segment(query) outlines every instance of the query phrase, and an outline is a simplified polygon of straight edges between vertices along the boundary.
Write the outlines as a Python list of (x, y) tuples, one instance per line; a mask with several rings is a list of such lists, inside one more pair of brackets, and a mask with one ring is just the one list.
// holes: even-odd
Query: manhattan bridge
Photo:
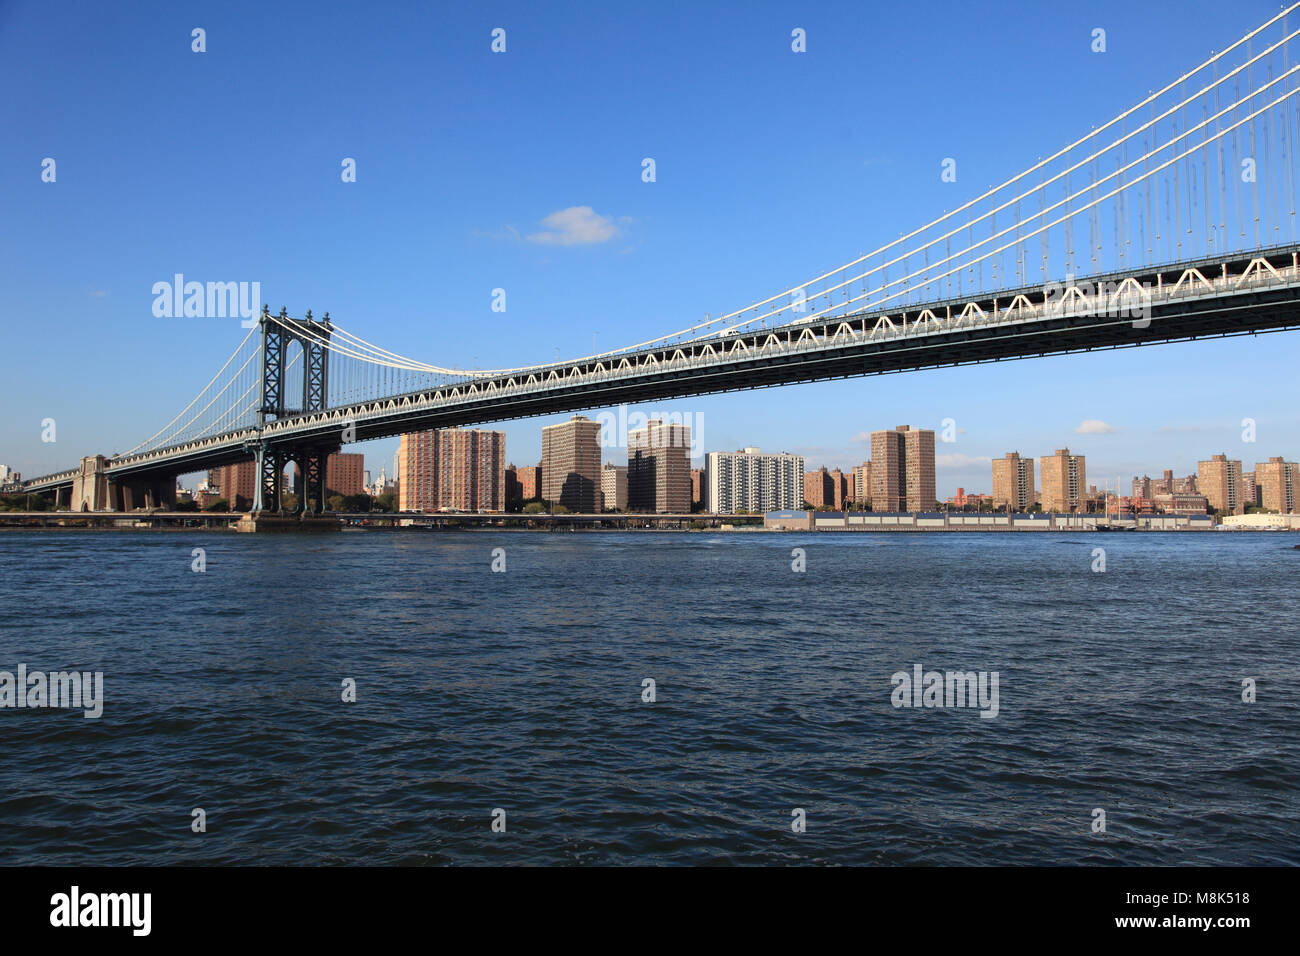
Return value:
[(325, 459), (345, 442), (635, 402), (945, 366), (1279, 331), (1300, 326), (1300, 245), (1296, 244), (1296, 137), (1300, 133), (1297, 3), (1104, 123), (963, 204), (821, 275), (804, 279), (733, 310), (609, 351), (510, 369), (457, 370), (390, 351), (349, 332), (340, 319), (264, 309), (259, 319), (213, 376), (169, 422), (131, 449), (108, 458), (84, 459), (82, 467), (25, 481), (23, 488), (82, 510), (84, 503), (72, 500), (87, 461), (106, 479), (113, 510), (174, 502), (176, 476), (256, 459), (260, 478), (252, 510), (266, 513), (282, 508), (285, 465), (293, 461), (299, 510), (325, 511)]

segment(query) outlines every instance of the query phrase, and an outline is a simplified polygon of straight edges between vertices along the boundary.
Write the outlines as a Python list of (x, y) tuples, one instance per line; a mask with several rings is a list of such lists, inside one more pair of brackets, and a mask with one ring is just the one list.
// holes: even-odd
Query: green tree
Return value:
[(343, 511), (345, 500), (343, 496), (335, 494), (328, 497), (326, 504), (329, 511), (336, 512)]
[(545, 506), (539, 501), (531, 501), (523, 507), (523, 513), (528, 514), (536, 514), (545, 513)]
[(210, 503), (208, 507), (204, 510), (208, 512), (227, 512), (230, 510), (228, 501), (223, 498), (219, 498)]

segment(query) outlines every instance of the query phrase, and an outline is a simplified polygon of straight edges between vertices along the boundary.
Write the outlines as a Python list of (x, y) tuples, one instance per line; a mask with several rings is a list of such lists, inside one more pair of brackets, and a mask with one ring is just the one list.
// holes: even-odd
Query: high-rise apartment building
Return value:
[[(237, 463), (222, 466), (209, 470), (207, 483), (214, 496), (212, 500), (221, 499), (226, 500), (232, 510), (252, 507), (259, 479), (256, 460), (251, 459)], [(297, 491), (296, 465), (293, 480), (287, 468), (282, 476), (281, 491), (287, 493), (293, 493)]]
[(361, 494), (365, 491), (364, 454), (336, 452), (327, 457), (326, 466), (326, 487), (329, 494), (347, 496)]
[(1150, 500), (1159, 495), (1186, 495), (1198, 493), (1196, 476), (1192, 475), (1181, 478), (1175, 478), (1171, 469), (1166, 469), (1163, 473), (1163, 478), (1153, 479), (1147, 476), (1140, 478), (1134, 477), (1132, 485), (1132, 496)]
[(1050, 456), (1042, 456), (1040, 463), (1042, 490), (1042, 511), (1050, 513), (1084, 511), (1087, 495), (1085, 455), (1071, 455), (1068, 448), (1061, 448)]
[(992, 462), (992, 477), (993, 485), (992, 496), (994, 509), (1003, 508), (1010, 512), (1021, 512), (1031, 510), (1036, 500), (1036, 492), (1034, 472), (1035, 462), (1034, 458), (1022, 458), (1018, 452), (1009, 452), (1001, 459), (997, 459)]
[(1285, 462), (1281, 456), (1269, 457), (1268, 463), (1257, 463), (1255, 467), (1255, 481), (1259, 488), (1259, 502), (1263, 508), (1283, 514), (1296, 513), (1297, 495), (1300, 491), (1300, 466), (1295, 462)]
[[(217, 494), (229, 503), (232, 510), (236, 509), (236, 498), (243, 498), (250, 507), (255, 495), (258, 478), (257, 464), (253, 458), (249, 460), (219, 467), (209, 471), (209, 485), (214, 486)], [(282, 489), (289, 490), (289, 483), (282, 483)]]
[(932, 511), (936, 506), (934, 431), (901, 425), (890, 431), (874, 431), (871, 436), (871, 497), (873, 509), (879, 511)]
[(705, 459), (705, 499), (707, 510), (716, 513), (735, 513), (741, 510), (758, 513), (799, 508), (804, 498), (804, 457), (792, 454), (763, 454), (758, 447), (748, 447), (736, 452), (709, 452)]
[(522, 487), (519, 480), (517, 468), (513, 463), (506, 466), (504, 477), (505, 485), (505, 500), (508, 508), (514, 506), (522, 500)]
[(871, 500), (871, 481), (872, 463), (868, 461), (852, 469), (852, 500), (860, 505), (869, 504)]
[(399, 510), (431, 512), (441, 510), (470, 511), (505, 511), (505, 434), (500, 432), (462, 429), (431, 429), (401, 436), (400, 459), (403, 470), (398, 490)]
[(803, 482), (803, 498), (809, 507), (816, 509), (830, 508), (834, 497), (834, 492), (829, 471), (823, 466), (816, 471), (805, 472)]
[(851, 476), (844, 473), (837, 467), (829, 473), (832, 485), (833, 505), (834, 510), (840, 511), (845, 509), (852, 499), (852, 486), (850, 482)]
[(626, 511), (628, 507), (628, 467), (605, 463), (600, 471), (601, 483), (601, 510), (606, 511)]
[(628, 510), (636, 512), (675, 513), (690, 513), (690, 427), (651, 419), (646, 426), (628, 433)]
[[(1245, 506), (1241, 460), (1227, 460), (1226, 454), (1215, 454), (1210, 460), (1198, 462), (1198, 487), (1207, 500), (1210, 507), (1222, 514), (1244, 514)], [(1258, 466), (1256, 472), (1258, 482)]]
[(569, 421), (545, 426), (542, 431), (542, 498), (554, 505), (560, 505), (575, 513), (594, 513), (597, 509), (601, 466), (600, 423), (575, 414)]
[(705, 478), (705, 470), (691, 468), (691, 505), (692, 511), (703, 509), (707, 488)]
[(531, 501), (541, 498), (541, 464), (534, 466), (524, 466), (517, 469), (521, 497), (523, 501)]
[(1261, 503), (1260, 488), (1256, 479), (1256, 471), (1247, 472), (1243, 471), (1242, 478), (1242, 495), (1246, 506), (1254, 505), (1258, 507)]

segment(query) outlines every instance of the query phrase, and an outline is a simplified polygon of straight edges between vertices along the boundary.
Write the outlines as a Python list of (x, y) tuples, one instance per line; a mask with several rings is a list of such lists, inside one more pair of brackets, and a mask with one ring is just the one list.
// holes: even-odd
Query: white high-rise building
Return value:
[(803, 500), (804, 456), (789, 453), (763, 454), (756, 447), (748, 447), (738, 452), (709, 452), (705, 460), (705, 509), (715, 513), (734, 513), (742, 509), (751, 513), (758, 513), (799, 508)]

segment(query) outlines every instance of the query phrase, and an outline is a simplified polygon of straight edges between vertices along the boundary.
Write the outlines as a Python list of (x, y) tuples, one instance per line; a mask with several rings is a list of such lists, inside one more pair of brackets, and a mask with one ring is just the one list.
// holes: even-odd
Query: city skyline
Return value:
[[(1255, 466), (1279, 458), (1288, 463), (1300, 458), (1300, 452), (1267, 444), (1256, 435), (1252, 441), (1242, 441), (1243, 435), (1253, 434), (1253, 426), (1236, 428), (1237, 445), (1212, 443), (1215, 437), (1234, 434), (1231, 425), (1203, 431), (1187, 429), (1182, 433), (1203, 436), (1185, 440), (1181, 452), (1165, 460), (1153, 454), (1127, 473), (1095, 464), (1094, 444), (1076, 445), (1082, 432), (1075, 428), (1071, 442), (1072, 452), (1088, 460), (1086, 486), (1096, 486), (1097, 490), (1128, 496), (1135, 480), (1170, 471), (1179, 478), (1197, 475), (1200, 463), (1220, 454), (1240, 462), (1243, 475), (1253, 473)], [(935, 438), (935, 496), (939, 503), (952, 498), (960, 490), (982, 489), (985, 494), (997, 494), (991, 474), (994, 464), (1015, 450), (1025, 459), (1033, 459), (1033, 487), (1041, 493), (1041, 460), (1063, 446), (1053, 444), (1051, 450), (1014, 446), (990, 454), (970, 454), (954, 450), (965, 443), (965, 429), (953, 428), (958, 440), (944, 443), (941, 431)], [(800, 455), (808, 473), (823, 468), (842, 471), (849, 479), (849, 496), (854, 497), (852, 474), (860, 465), (871, 462), (870, 435), (879, 428), (869, 428), (855, 435), (842, 454), (806, 454), (788, 449), (804, 447), (796, 444), (764, 454)], [(344, 445), (339, 454), (351, 456), (363, 455), (364, 464), (357, 467), (376, 479), (399, 459), (403, 436), (381, 441)], [(508, 445), (503, 465), (513, 465), (520, 469), (538, 466), (542, 460), (539, 426), (536, 453), (519, 451), (519, 445)], [(709, 453), (733, 454), (755, 445), (743, 441), (731, 447), (715, 447), (710, 439), (700, 455), (689, 457), (689, 468), (704, 470)], [(609, 451), (616, 451), (618, 464), (627, 464), (627, 445), (597, 444), (602, 462), (611, 461)], [(185, 487), (194, 488), (209, 475), (206, 471), (183, 474), (179, 479)], [(574, 415), (547, 416), (550, 425), (563, 424)], [(1099, 430), (1086, 438), (1107, 439), (1118, 431)], [(0, 466), (29, 477), (9, 461), (0, 461)], [(494, 433), (507, 434), (502, 427)], [(699, 412), (695, 420), (704, 421)]]

